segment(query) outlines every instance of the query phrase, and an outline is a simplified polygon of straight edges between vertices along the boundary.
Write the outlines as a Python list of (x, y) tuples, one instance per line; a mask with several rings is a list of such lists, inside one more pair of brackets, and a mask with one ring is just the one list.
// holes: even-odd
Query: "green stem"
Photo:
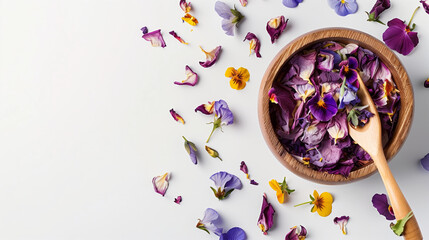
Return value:
[(418, 7), (415, 9), (411, 18), (408, 25), (406, 26), (409, 28), (411, 24), (416, 12), (420, 7), (421, 6)]
[(215, 126), (217, 125), (214, 125), (212, 130), (206, 142), (207, 143), (208, 143), (213, 133), (216, 128)]
[(308, 201), (310, 202), (306, 202), (293, 206), (295, 207), (300, 206), (306, 204), (312, 203), (314, 201)]
[(222, 161), (223, 161), (221, 157), (220, 159), (219, 155), (217, 158), (218, 158)]

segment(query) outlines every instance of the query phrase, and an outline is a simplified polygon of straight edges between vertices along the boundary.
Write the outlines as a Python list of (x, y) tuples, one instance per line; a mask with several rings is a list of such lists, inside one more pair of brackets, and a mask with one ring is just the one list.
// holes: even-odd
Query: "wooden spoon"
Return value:
[[(403, 219), (411, 210), (411, 209), (399, 187), (390, 170), (385, 157), (382, 144), (382, 129), (379, 115), (370, 95), (361, 78), (358, 73), (359, 89), (357, 94), (363, 105), (368, 105), (368, 110), (374, 114), (374, 115), (365, 126), (356, 128), (349, 124), (348, 126), (349, 134), (355, 142), (361, 146), (371, 157), (380, 174), (388, 194), (396, 219)], [(407, 240), (419, 240), (423, 239), (422, 235), (415, 217), (414, 216), (406, 223), (403, 237)]]

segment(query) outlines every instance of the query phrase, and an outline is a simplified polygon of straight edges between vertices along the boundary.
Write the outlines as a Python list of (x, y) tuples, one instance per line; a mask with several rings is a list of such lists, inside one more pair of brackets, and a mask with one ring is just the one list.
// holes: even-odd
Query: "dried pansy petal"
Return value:
[(208, 102), (208, 104), (202, 104), (198, 106), (195, 110), (195, 112), (199, 111), (204, 114), (207, 115), (209, 115), (213, 114), (214, 110), (214, 107), (215, 101), (211, 101), (213, 102)]
[(423, 157), (420, 161), (420, 162), (422, 166), (425, 170), (429, 171), (429, 153), (424, 156), (426, 157)]
[(248, 40), (250, 45), (250, 54), (252, 54), (252, 50), (256, 55), (256, 57), (261, 58), (260, 49), (260, 41), (256, 36), (256, 35), (250, 32), (248, 32), (243, 41)]
[(181, 81), (182, 82), (175, 81), (174, 84), (179, 85), (184, 85), (195, 86), (197, 83), (199, 78), (197, 74), (187, 65), (186, 64), (185, 71), (186, 79)]
[(270, 203), (268, 202), (266, 194), (264, 194), (263, 197), (263, 201), (259, 218), (257, 224), (259, 228), (260, 228), (264, 235), (267, 235), (269, 230), (273, 225), (273, 217), (275, 213), (275, 211)]
[[(166, 45), (161, 33), (161, 31), (160, 29), (144, 34), (143, 34), (142, 38), (146, 40), (146, 41), (150, 41), (152, 46), (155, 47), (162, 47), (162, 48), (166, 47)], [(143, 32), (145, 31), (143, 30), (142, 30)]]
[(207, 68), (213, 65), (217, 60), (221, 51), (221, 46), (216, 47), (216, 48), (209, 52), (206, 52), (200, 45), (201, 50), (205, 53), (206, 57), (206, 61), (204, 62), (200, 61), (199, 63), (202, 67)]
[(182, 136), (185, 141), (184, 145), (185, 147), (185, 149), (189, 155), (192, 162), (196, 165), (197, 163), (197, 154), (196, 156), (197, 149), (194, 143), (193, 143), (189, 141), (183, 136)]
[(172, 109), (174, 108), (170, 109), (170, 113), (174, 120), (178, 122), (182, 122), (180, 123), (185, 124), (185, 122), (183, 118), (177, 113), (176, 113), (174, 109)]
[(182, 16), (182, 20), (185, 22), (186, 22), (192, 26), (196, 26), (198, 24), (198, 20), (190, 14), (188, 13), (187, 12), (183, 18)]
[(174, 199), (174, 201), (176, 204), (180, 204), (182, 201), (182, 196), (178, 196), (178, 197)]
[(245, 7), (248, 3), (248, 1), (246, 0), (239, 0), (242, 6)]
[(429, 88), (429, 77), (426, 81), (425, 79), (424, 86), (425, 88)]
[(191, 5), (190, 1), (188, 4), (186, 1), (187, 0), (180, 0), (179, 5), (182, 10), (186, 13), (190, 12), (191, 10)]
[(306, 228), (303, 226), (301, 224), (299, 229), (297, 226), (291, 228), (291, 231), (286, 235), (285, 240), (304, 240), (306, 238), (307, 232)]
[(423, 8), (425, 11), (425, 12), (429, 14), (429, 4), (425, 2), (428, 0), (421, 0), (420, 3), (422, 3)]
[(288, 19), (286, 21), (284, 16), (280, 16), (275, 18), (270, 19), (267, 23), (266, 29), (269, 35), (270, 35), (271, 41), (273, 43), (279, 38), (281, 33), (283, 32), (287, 25)]
[(164, 196), (168, 188), (169, 184), (169, 173), (165, 173), (165, 174), (161, 176), (157, 176), (152, 179), (153, 186), (155, 191), (163, 196)]
[(175, 38), (180, 42), (183, 44), (188, 45), (187, 41), (186, 43), (180, 36), (179, 37), (175, 31), (170, 31), (169, 34), (173, 36)]
[(341, 230), (344, 235), (346, 235), (347, 234), (346, 227), (347, 224), (349, 219), (349, 216), (343, 216), (339, 217), (335, 217), (333, 221), (334, 221), (334, 224), (339, 225)]

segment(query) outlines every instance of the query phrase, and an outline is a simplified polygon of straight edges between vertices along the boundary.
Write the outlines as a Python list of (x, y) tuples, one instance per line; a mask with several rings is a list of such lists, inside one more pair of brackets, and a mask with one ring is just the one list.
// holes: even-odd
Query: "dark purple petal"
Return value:
[(379, 213), (380, 214), (384, 216), (387, 220), (394, 220), (395, 218), (394, 214), (392, 214), (389, 208), (389, 207), (391, 208), (388, 202), (387, 197), (385, 194), (375, 194), (372, 199), (373, 206), (376, 208)]
[(272, 206), (267, 200), (266, 196), (264, 193), (263, 200), (263, 201), (259, 218), (257, 224), (266, 236), (268, 230), (271, 229), (271, 228), (273, 224), (273, 216), (275, 212), (275, 211)]
[(353, 69), (357, 69), (358, 65), (358, 62), (356, 58), (354, 57), (349, 57), (348, 60), (348, 64), (349, 68)]
[(425, 170), (429, 171), (429, 154), (428, 154), (420, 160), (421, 165), (422, 165)]
[(420, 3), (422, 3), (423, 8), (425, 11), (425, 12), (429, 14), (429, 4), (425, 2), (427, 1), (425, 0), (421, 0)]
[(166, 47), (166, 45), (161, 33), (161, 30), (159, 29), (145, 34), (141, 37), (147, 41), (150, 41), (152, 46), (155, 47), (162, 47), (162, 48)]
[(389, 26), (383, 34), (383, 40), (388, 47), (404, 55), (408, 55), (414, 48), (418, 44), (418, 40), (417, 33), (409, 31), (408, 27), (401, 19), (396, 18), (388, 21), (388, 26)]
[(387, 9), (390, 8), (390, 0), (377, 0), (375, 4), (369, 13), (372, 14), (372, 19), (374, 20), (378, 19), (380, 14)]
[(247, 40), (250, 41), (250, 49), (253, 50), (258, 58), (261, 58), (260, 49), (260, 41), (256, 36), (256, 35), (250, 32), (248, 32), (243, 41)]
[(206, 115), (210, 115), (213, 114), (214, 110), (214, 102), (208, 102), (208, 104), (202, 104), (198, 106), (195, 110), (195, 112), (199, 111), (204, 114)]
[(289, 8), (294, 8), (298, 6), (300, 2), (301, 3), (304, 1), (302, 0), (283, 0), (282, 2), (284, 6), (288, 7)]
[(148, 29), (145, 25), (145, 27), (142, 27), (141, 30), (143, 34), (144, 34), (148, 33)]
[(311, 112), (316, 119), (322, 121), (329, 121), (337, 112), (338, 111), (336, 102), (334, 98), (333, 98), (331, 94), (325, 94), (323, 98), (321, 98), (319, 94), (316, 94), (313, 98), (309, 100), (308, 104)]
[(424, 86), (425, 88), (429, 88), (429, 77), (426, 81), (425, 79)]
[(305, 239), (306, 235), (307, 235), (307, 231), (305, 227), (301, 225), (299, 230), (296, 226), (290, 229), (292, 230), (285, 236), (285, 240), (296, 240)]
[(283, 32), (287, 25), (288, 19), (286, 21), (284, 16), (280, 16), (275, 18), (270, 19), (267, 23), (266, 29), (269, 35), (270, 35), (271, 41), (273, 43), (279, 38), (281, 33)]
[(240, 165), (240, 170), (246, 174), (248, 174), (248, 170), (247, 166), (243, 160)]
[(178, 197), (174, 199), (174, 202), (178, 204), (180, 204), (182, 202), (182, 198), (183, 197), (179, 196)]
[(250, 182), (250, 184), (255, 185), (259, 185), (259, 183), (252, 179)]
[(246, 240), (247, 238), (246, 234), (243, 229), (242, 229), (238, 227), (233, 227), (235, 228), (232, 228), (226, 233), (221, 234), (219, 240)]

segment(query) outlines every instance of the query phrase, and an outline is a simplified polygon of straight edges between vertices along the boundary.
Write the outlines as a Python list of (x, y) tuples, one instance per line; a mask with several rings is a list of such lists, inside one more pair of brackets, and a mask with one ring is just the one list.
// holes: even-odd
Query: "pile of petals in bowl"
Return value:
[(379, 113), (382, 125), (383, 144), (387, 143), (393, 132), (400, 111), (400, 96), (389, 70), (374, 53), (353, 43), (347, 45), (337, 42), (328, 41), (317, 44), (294, 55), (284, 66), (283, 76), (277, 78), (269, 92), (270, 102), (270, 115), (274, 130), (285, 149), (299, 161), (318, 171), (323, 171), (333, 174), (340, 174), (346, 177), (353, 171), (371, 162), (371, 158), (360, 146), (355, 144), (348, 134), (348, 122), (355, 126), (364, 126), (373, 115), (360, 102), (357, 92), (359, 88), (358, 75), (362, 78), (371, 95)]

